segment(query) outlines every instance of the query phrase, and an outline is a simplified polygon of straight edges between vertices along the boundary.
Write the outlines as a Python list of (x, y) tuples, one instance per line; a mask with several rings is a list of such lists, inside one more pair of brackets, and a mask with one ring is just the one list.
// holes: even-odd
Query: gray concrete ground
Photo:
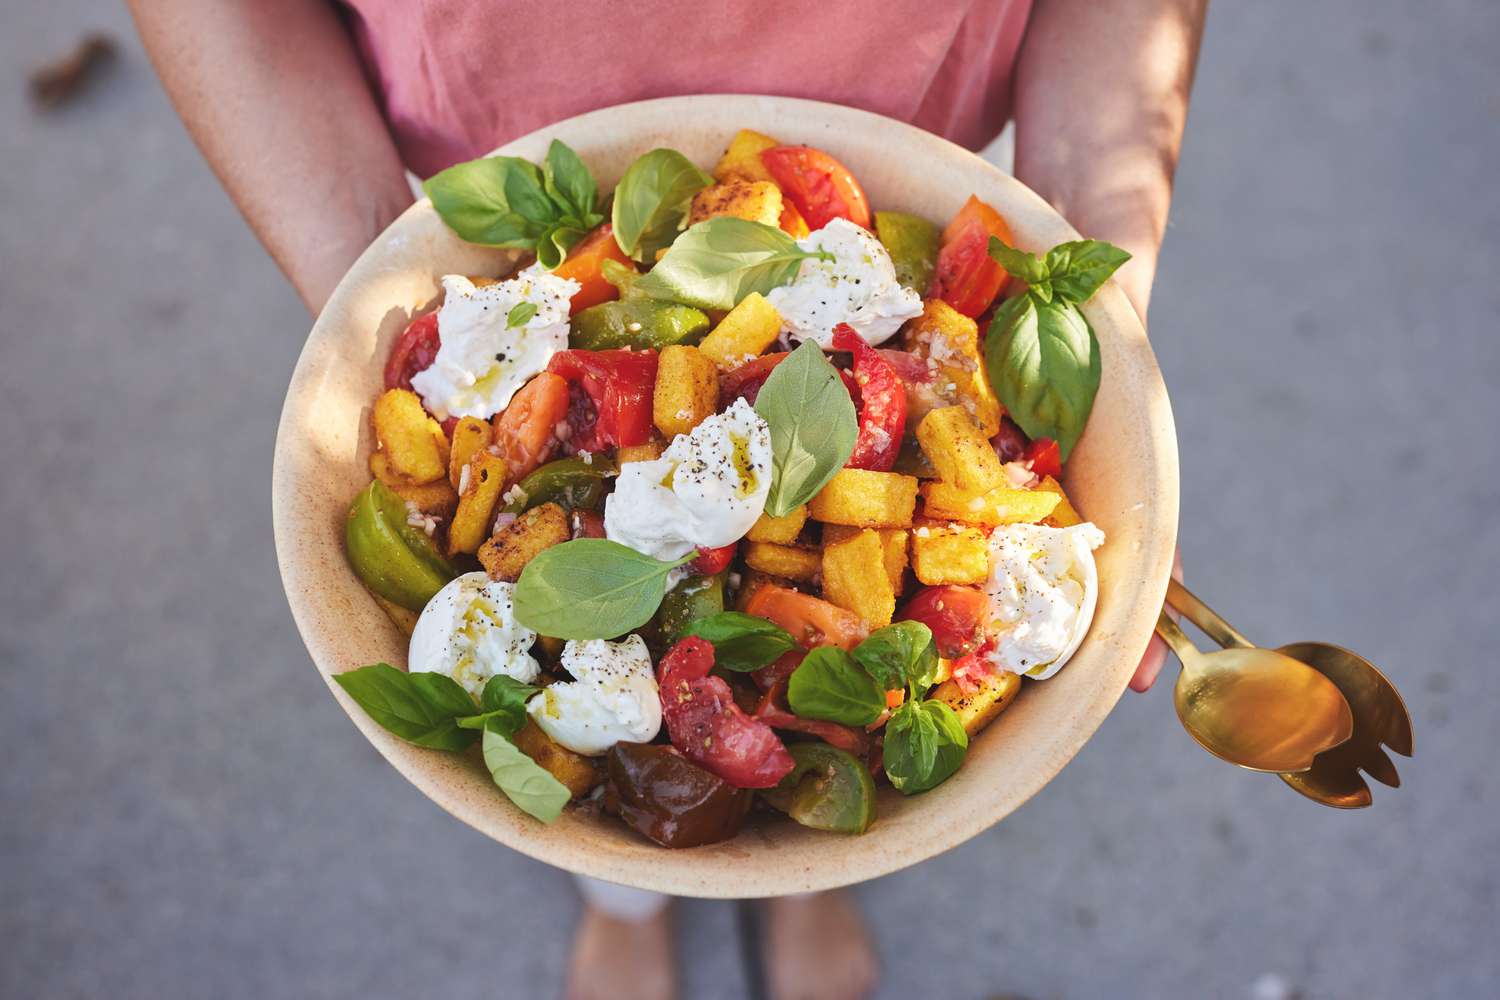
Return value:
[[(1491, 2), (1278, 2), (1220, 4), (1212, 15), (1152, 323), (1182, 435), (1183, 548), (1193, 582), (1255, 638), (1341, 640), (1377, 658), (1409, 696), (1420, 756), (1399, 763), (1406, 785), (1354, 815), (1315, 808), (1271, 779), (1234, 771), (1195, 749), (1174, 722), (1168, 689), (1126, 699), (1081, 756), (1033, 802), (992, 831), (948, 855), (859, 889), (886, 958), (882, 996), (1183, 997), (1481, 997), (1498, 989), (1496, 713), (1500, 700), (1493, 570), (1500, 558), (1496, 383), (1500, 381), (1499, 8)], [(328, 698), (291, 625), (273, 560), (267, 487), (275, 419), (308, 320), (197, 157), (164, 99), (118, 8), (60, 0), (0, 13), (1, 287), (4, 330), (0, 383), (0, 521), (8, 525), (0, 604), (0, 996), (15, 997), (554, 995), (577, 904), (565, 875), (500, 849), (435, 808), (379, 759)], [(21, 93), (24, 70), (96, 25), (122, 36), (124, 57), (98, 91), (53, 117), (34, 116)], [(679, 916), (688, 997), (746, 997), (730, 904), (686, 903)]]

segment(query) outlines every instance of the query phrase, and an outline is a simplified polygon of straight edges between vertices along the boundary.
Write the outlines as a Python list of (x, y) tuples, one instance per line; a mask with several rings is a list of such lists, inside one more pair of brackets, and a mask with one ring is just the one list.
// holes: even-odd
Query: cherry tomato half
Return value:
[(949, 659), (958, 659), (980, 647), (985, 638), (985, 624), (989, 614), (989, 598), (984, 592), (974, 587), (954, 585), (926, 587), (916, 593), (896, 615), (896, 620), (914, 620), (926, 624), (931, 630), (939, 655)]
[(783, 193), (804, 219), (810, 229), (816, 231), (835, 218), (844, 218), (868, 230), (871, 226), (871, 214), (868, 201), (861, 187), (847, 168), (826, 152), (807, 146), (779, 146), (765, 150), (760, 154), (762, 162)]
[(396, 388), (412, 390), (411, 378), (432, 364), (441, 346), (437, 312), (415, 318), (397, 339), (393, 346), (384, 371), (384, 382), (387, 389)]
[(1027, 450), (1026, 457), (1031, 463), (1033, 472), (1038, 475), (1056, 477), (1061, 475), (1062, 465), (1059, 445), (1051, 438), (1038, 438), (1033, 440)]

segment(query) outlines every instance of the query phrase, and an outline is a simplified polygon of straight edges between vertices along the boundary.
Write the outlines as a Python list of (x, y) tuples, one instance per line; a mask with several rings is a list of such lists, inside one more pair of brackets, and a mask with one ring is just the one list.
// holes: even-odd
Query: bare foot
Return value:
[(576, 933), (568, 969), (564, 995), (567, 1000), (671, 1000), (676, 997), (676, 982), (668, 907), (642, 920), (621, 920), (585, 904)]
[(766, 978), (773, 1000), (857, 1000), (870, 994), (878, 978), (878, 964), (865, 926), (853, 899), (846, 892), (826, 892), (804, 897), (781, 897), (766, 901)]

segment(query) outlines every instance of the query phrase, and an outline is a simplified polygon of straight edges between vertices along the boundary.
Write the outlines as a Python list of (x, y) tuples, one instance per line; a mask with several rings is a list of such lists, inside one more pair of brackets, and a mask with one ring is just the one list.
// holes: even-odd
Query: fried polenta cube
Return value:
[(604, 779), (594, 760), (558, 744), (529, 718), (525, 724), (512, 738), (514, 745), (566, 787), (575, 799), (585, 796)]
[(743, 128), (734, 136), (726, 150), (712, 170), (713, 177), (720, 181), (736, 180), (769, 182), (773, 179), (760, 158), (763, 151), (781, 145), (779, 141), (763, 134)]
[(448, 443), (439, 423), (426, 413), (418, 396), (409, 390), (389, 389), (377, 399), (371, 415), (374, 431), (391, 473), (414, 485), (433, 482), (447, 473)]
[(458, 488), (463, 467), (469, 463), (475, 453), (491, 444), (493, 437), (492, 427), (488, 421), (466, 415), (459, 420), (454, 428), (448, 465), (449, 481), (454, 489)]
[(903, 588), (904, 576), (908, 561), (908, 530), (896, 528), (864, 529), (845, 525), (825, 524), (822, 529), (822, 541), (825, 546), (853, 536), (864, 530), (875, 530), (880, 537), (884, 552), (884, 563), (894, 591), (899, 596)]
[(846, 468), (839, 471), (810, 502), (809, 511), (812, 518), (823, 522), (861, 527), (908, 527), (912, 522), (918, 483), (915, 477), (889, 472)]
[(743, 551), (745, 562), (751, 569), (771, 575), (804, 582), (813, 582), (821, 572), (821, 557), (819, 551), (798, 546), (764, 542), (748, 542)]
[(1036, 490), (1043, 490), (1056, 493), (1060, 498), (1057, 505), (1042, 523), (1052, 527), (1063, 528), (1083, 523), (1083, 519), (1071, 503), (1059, 482), (1053, 476), (1045, 476), (1037, 486)]
[(795, 542), (802, 530), (808, 518), (808, 511), (805, 505), (799, 505), (787, 514), (778, 518), (763, 512), (745, 537), (752, 542), (762, 542), (786, 545)]
[(964, 407), (987, 439), (999, 432), (1002, 409), (990, 385), (982, 358), (976, 322), (939, 299), (924, 300), (923, 314), (906, 325), (903, 334), (903, 348), (936, 365), (938, 395)]
[(916, 427), (916, 435), (921, 447), (940, 479), (969, 492), (984, 492), (1006, 483), (1005, 472), (995, 449), (963, 406), (956, 405), (930, 410)]
[(752, 292), (739, 302), (710, 332), (699, 345), (699, 350), (722, 368), (734, 368), (759, 355), (774, 342), (780, 333), (782, 322), (779, 312), (759, 292)]
[(732, 180), (712, 185), (699, 191), (692, 199), (688, 222), (689, 226), (713, 217), (729, 216), (774, 227), (778, 226), (782, 209), (782, 191), (771, 181), (753, 181)]
[(1051, 514), (1061, 499), (1059, 494), (1044, 490), (1030, 490), (1002, 487), (979, 493), (971, 493), (944, 482), (923, 483), (924, 516), (933, 520), (956, 521), (989, 527), (1012, 523), (1038, 523)]
[(857, 534), (825, 546), (822, 555), (822, 586), (825, 599), (858, 615), (872, 628), (882, 627), (891, 623), (895, 608), (895, 591), (885, 567), (885, 549), (877, 531), (863, 530)]
[(715, 362), (697, 347), (681, 345), (663, 347), (659, 353), (657, 376), (653, 393), (653, 421), (656, 427), (667, 439), (689, 432), (717, 409), (719, 394), (718, 374)]
[(1013, 702), (1021, 687), (1021, 676), (1009, 671), (995, 673), (986, 672), (972, 679), (978, 686), (977, 690), (966, 694), (956, 680), (950, 678), (933, 688), (927, 697), (947, 703), (958, 717), (968, 735), (973, 736), (987, 725)]
[(507, 477), (507, 466), (505, 460), (486, 449), (476, 453), (462, 472), (457, 507), (449, 527), (448, 554), (474, 554), (487, 537)]
[(523, 512), (512, 522), (496, 531), (478, 550), (479, 561), (492, 580), (511, 582), (518, 580), (526, 564), (547, 548), (568, 541), (571, 537), (568, 515), (558, 503), (546, 503)]
[(662, 439), (654, 434), (649, 440), (639, 445), (625, 446), (619, 446), (616, 450), (616, 462), (621, 465), (628, 462), (653, 460), (661, 457), (666, 447)]
[(910, 542), (912, 566), (917, 579), (925, 585), (978, 584), (985, 582), (989, 574), (989, 552), (987, 534), (980, 528), (966, 524), (919, 519), (911, 534)]

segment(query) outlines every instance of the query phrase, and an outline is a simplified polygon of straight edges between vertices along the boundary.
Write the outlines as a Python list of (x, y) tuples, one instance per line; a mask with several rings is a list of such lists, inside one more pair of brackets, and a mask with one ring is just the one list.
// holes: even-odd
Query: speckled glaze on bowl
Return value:
[[(368, 482), (369, 412), (389, 347), (411, 316), (433, 302), (442, 274), (503, 275), (515, 259), (509, 253), (465, 245), (448, 231), (425, 200), (406, 211), (357, 261), (318, 318), (293, 374), (279, 427), (273, 471), (274, 541), (289, 604), (314, 663), (343, 709), (385, 758), (444, 809), (510, 848), (573, 872), (689, 897), (756, 897), (836, 887), (883, 875), (946, 851), (998, 822), (1053, 778), (1093, 734), (1123, 692), (1164, 599), (1177, 525), (1178, 477), (1175, 435), (1167, 395), (1144, 331), (1122, 293), (1111, 283), (1085, 308), (1103, 351), (1103, 381), (1087, 432), (1069, 464), (1066, 485), (1079, 510), (1105, 530), (1109, 541), (1097, 554), (1102, 590), (1092, 631), (1067, 668), (1050, 681), (1027, 684), (1015, 704), (972, 744), (966, 763), (952, 779), (927, 794), (907, 799), (887, 788), (880, 795), (877, 822), (860, 838), (814, 832), (775, 816), (756, 819), (732, 842), (675, 852), (655, 847), (612, 818), (570, 809), (546, 826), (516, 810), (492, 783), (478, 756), (417, 749), (383, 731), (330, 679), (332, 674), (379, 661), (405, 666), (405, 642), (349, 569), (342, 550), (342, 522), (349, 500)], [(752, 96), (694, 96), (633, 103), (572, 118), (510, 143), (499, 151), (539, 162), (553, 137), (572, 145), (608, 192), (633, 158), (656, 146), (675, 147), (706, 168), (741, 126), (828, 150), (852, 169), (876, 206), (946, 221), (973, 191), (1005, 215), (1020, 246), (1037, 251), (1077, 235), (1038, 195), (966, 150), (906, 124), (857, 110), (810, 101)]]

